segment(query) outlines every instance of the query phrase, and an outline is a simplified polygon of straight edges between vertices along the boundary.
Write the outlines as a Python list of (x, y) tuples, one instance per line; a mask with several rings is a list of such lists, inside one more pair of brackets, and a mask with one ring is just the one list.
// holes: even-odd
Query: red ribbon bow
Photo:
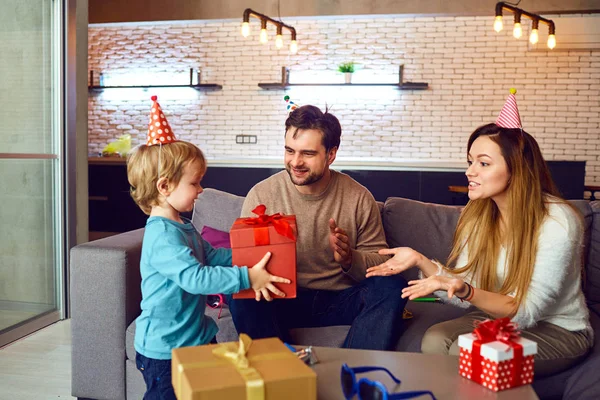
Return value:
[[(271, 215), (266, 215), (266, 205), (261, 204), (251, 211), (259, 217), (253, 217), (245, 218), (241, 221), (245, 224), (257, 227), (266, 227), (270, 224), (272, 224), (276, 232), (280, 235), (288, 238), (292, 240), (296, 240), (293, 230), (291, 226), (284, 216), (279, 213)], [(268, 231), (266, 231), (266, 239), (263, 234), (258, 237), (255, 234), (255, 240), (257, 245), (263, 245), (270, 244), (268, 236)]]
[(517, 328), (517, 324), (510, 322), (509, 318), (505, 317), (494, 320), (475, 321), (474, 324), (475, 328), (473, 332), (482, 343), (486, 343), (494, 341), (500, 341), (510, 345), (510, 342), (514, 342), (520, 336), (520, 332)]
[(471, 355), (472, 361), (472, 375), (473, 379), (481, 384), (481, 372), (482, 368), (481, 363), (482, 359), (481, 354), (481, 345), (496, 341), (500, 341), (510, 346), (506, 351), (512, 348), (514, 353), (512, 370), (510, 376), (510, 387), (516, 386), (517, 378), (522, 370), (523, 356), (523, 347), (515, 341), (521, 336), (516, 324), (510, 321), (509, 317), (505, 317), (494, 320), (474, 321), (475, 328), (473, 333), (477, 338), (473, 343)]

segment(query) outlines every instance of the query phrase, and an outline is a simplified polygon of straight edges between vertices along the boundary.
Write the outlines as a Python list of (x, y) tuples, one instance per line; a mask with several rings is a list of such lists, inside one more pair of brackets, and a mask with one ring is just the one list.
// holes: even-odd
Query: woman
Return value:
[(397, 274), (414, 266), (420, 269), (421, 279), (409, 282), (401, 297), (411, 299), (446, 290), (449, 303), (463, 307), (474, 306), (478, 309), (460, 318), (433, 325), (425, 334), (422, 343), (422, 352), (458, 355), (457, 336), (472, 331), (474, 322), (490, 318), (510, 317), (521, 329), (523, 337), (536, 341), (539, 347), (534, 370), (538, 376), (553, 374), (568, 368), (584, 358), (593, 344), (593, 334), (581, 285), (583, 228), (580, 214), (559, 196), (537, 143), (533, 137), (521, 129), (513, 96), (518, 125), (514, 127), (498, 118), (498, 122), (480, 127), (469, 137), (467, 174), (470, 201), (464, 209), (458, 223), (452, 250), (446, 267), (409, 248), (384, 249), (379, 253), (395, 255), (390, 260), (367, 270), (367, 277)]

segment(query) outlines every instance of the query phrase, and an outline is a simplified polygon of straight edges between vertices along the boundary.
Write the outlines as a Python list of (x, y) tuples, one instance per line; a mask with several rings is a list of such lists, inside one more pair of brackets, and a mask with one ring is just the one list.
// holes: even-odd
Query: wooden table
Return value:
[[(359, 375), (359, 379), (363, 377), (382, 382), (388, 389), (389, 393), (419, 390), (431, 390), (438, 400), (492, 399), (519, 400), (539, 399), (530, 385), (524, 386), (495, 393), (474, 382), (462, 377), (458, 373), (458, 357), (415, 353), (360, 350), (320, 347), (313, 347), (319, 362), (312, 366), (317, 375), (317, 399), (322, 400), (344, 399), (340, 383), (340, 372), (342, 363), (347, 363), (350, 367), (357, 366), (380, 366), (388, 368), (402, 382), (397, 387), (385, 372), (373, 372)], [(428, 396), (420, 396), (417, 400), (431, 398)]]

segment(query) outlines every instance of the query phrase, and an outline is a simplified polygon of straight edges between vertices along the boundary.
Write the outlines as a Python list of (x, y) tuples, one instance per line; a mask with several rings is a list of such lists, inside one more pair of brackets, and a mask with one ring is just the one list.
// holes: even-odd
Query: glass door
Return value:
[(63, 106), (63, 17), (63, 2), (54, 0), (3, 0), (0, 18), (0, 151), (0, 346), (63, 318), (64, 260), (63, 239), (65, 214), (64, 201), (63, 156), (64, 132), (62, 120)]

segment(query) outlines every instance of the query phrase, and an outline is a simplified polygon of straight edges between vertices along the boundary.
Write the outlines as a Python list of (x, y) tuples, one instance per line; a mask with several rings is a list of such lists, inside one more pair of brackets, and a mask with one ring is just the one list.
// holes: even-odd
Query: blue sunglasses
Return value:
[(368, 366), (351, 368), (347, 364), (343, 364), (341, 370), (341, 382), (342, 390), (346, 400), (350, 400), (358, 393), (358, 400), (394, 400), (407, 399), (427, 395), (431, 396), (432, 400), (437, 400), (431, 391), (412, 391), (401, 393), (388, 393), (387, 389), (382, 383), (364, 378), (357, 381), (356, 374), (377, 371), (385, 371), (397, 385), (401, 383), (389, 370), (383, 367), (376, 367)]

